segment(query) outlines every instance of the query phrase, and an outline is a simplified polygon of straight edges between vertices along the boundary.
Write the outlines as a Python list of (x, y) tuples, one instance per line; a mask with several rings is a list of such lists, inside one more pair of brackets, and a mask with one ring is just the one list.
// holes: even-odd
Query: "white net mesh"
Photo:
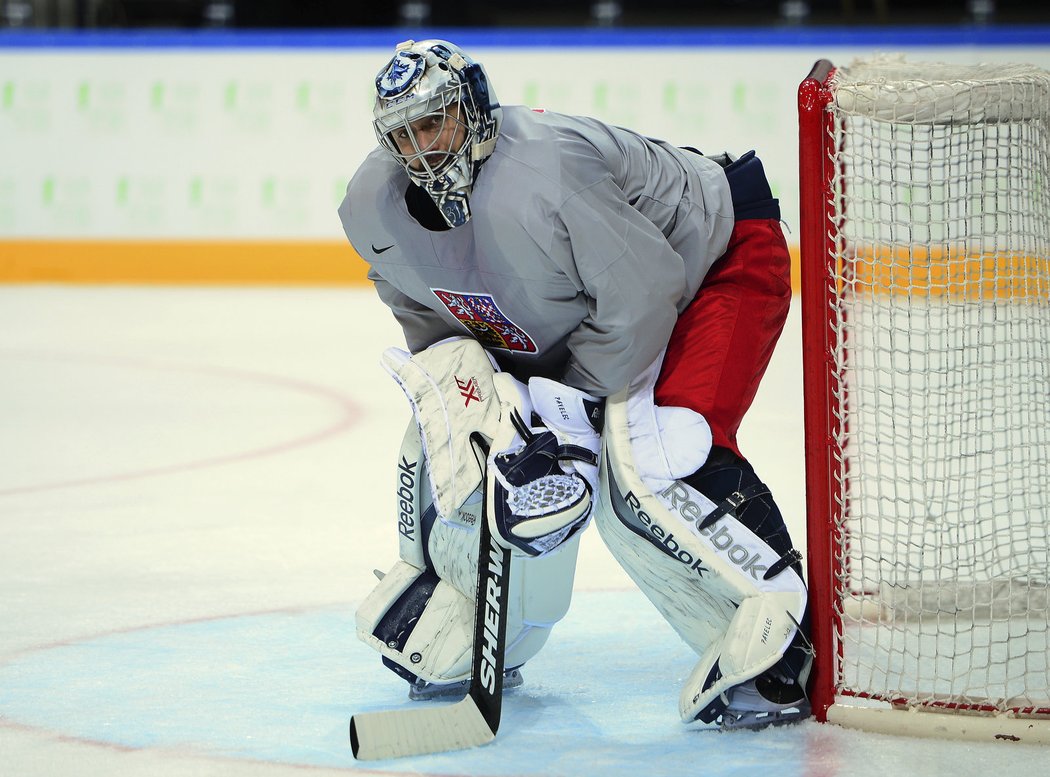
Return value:
[(837, 345), (834, 355), (843, 467), (838, 488), (843, 503), (838, 554), (841, 591), (838, 692), (913, 703), (1050, 713), (1050, 613), (1047, 606), (1050, 563), (1050, 73), (1026, 66), (958, 67), (882, 60), (851, 65), (833, 78), (835, 264), (830, 315)]

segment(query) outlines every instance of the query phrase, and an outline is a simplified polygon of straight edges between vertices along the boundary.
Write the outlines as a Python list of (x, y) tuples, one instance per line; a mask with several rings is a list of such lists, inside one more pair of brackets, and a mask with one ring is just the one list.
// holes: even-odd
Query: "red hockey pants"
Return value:
[(704, 415), (712, 429), (714, 445), (726, 447), (741, 455), (735, 438), (742, 419), (752, 403), (786, 319), (790, 301), (790, 259), (780, 223), (772, 218), (737, 221), (725, 254), (715, 262), (692, 302), (681, 314), (672, 333), (655, 391), (656, 404), (689, 407)]

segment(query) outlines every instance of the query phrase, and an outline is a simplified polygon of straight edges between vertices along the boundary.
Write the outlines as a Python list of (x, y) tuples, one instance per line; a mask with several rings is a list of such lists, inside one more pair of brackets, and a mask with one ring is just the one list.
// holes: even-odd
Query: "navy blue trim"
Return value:
[(436, 573), (430, 570), (425, 570), (417, 576), (389, 607), (373, 631), (373, 635), (392, 649), (402, 651), (419, 619), (433, 595), (440, 580)]
[(841, 27), (797, 28), (706, 28), (674, 29), (656, 28), (611, 30), (579, 28), (440, 28), (420, 30), (389, 28), (346, 30), (209, 30), (165, 31), (151, 30), (92, 31), (0, 30), (0, 50), (7, 49), (163, 48), (174, 49), (327, 49), (377, 48), (386, 50), (410, 36), (418, 40), (431, 37), (449, 39), (466, 48), (525, 48), (538, 47), (571, 48), (632, 47), (645, 48), (702, 47), (814, 47), (822, 49), (845, 46), (919, 46), (923, 47), (1032, 46), (1050, 45), (1050, 25), (967, 26), (969, 25), (868, 28)]
[(428, 570), (437, 570), (430, 553), (429, 542), (433, 527), (437, 517), (437, 511), (435, 503), (431, 503), (426, 509), (421, 516), (420, 521), (421, 543), (423, 551), (425, 568)]
[[(648, 542), (659, 551), (680, 562), (682, 560), (665, 545), (660, 542), (654, 535), (645, 529), (640, 520), (628, 503), (627, 498), (631, 493), (625, 494), (616, 480), (613, 470), (611, 461), (606, 460), (606, 474), (609, 487), (610, 503), (614, 514), (625, 528)], [(703, 577), (703, 573), (709, 571), (698, 563), (697, 572), (699, 577)], [(673, 532), (668, 536), (673, 537)]]
[(780, 220), (781, 216), (778, 200), (772, 197), (772, 193), (761, 162), (752, 149), (725, 167), (725, 173), (730, 188), (736, 221), (751, 220)]

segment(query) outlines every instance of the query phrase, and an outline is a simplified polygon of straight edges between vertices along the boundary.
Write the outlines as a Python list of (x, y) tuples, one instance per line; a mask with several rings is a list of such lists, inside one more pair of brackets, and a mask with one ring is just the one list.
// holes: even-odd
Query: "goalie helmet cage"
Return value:
[(838, 69), (823, 59), (799, 87), (802, 293), (809, 577), (816, 659), (811, 689), (817, 719), (892, 733), (1050, 743), (1050, 654), (1048, 576), (1050, 568), (1050, 73), (1027, 65), (958, 66), (879, 58)]

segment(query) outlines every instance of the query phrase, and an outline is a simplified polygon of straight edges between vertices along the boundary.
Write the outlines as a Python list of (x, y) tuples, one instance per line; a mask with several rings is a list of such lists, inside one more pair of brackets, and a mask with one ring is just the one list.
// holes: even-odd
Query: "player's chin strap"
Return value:
[[(606, 406), (601, 493), (595, 521), (610, 551), (667, 620), (701, 658), (680, 692), (679, 707), (683, 721), (713, 721), (725, 711), (730, 690), (777, 665), (791, 644), (806, 608), (805, 584), (791, 566), (794, 554), (783, 557), (737, 518), (737, 509), (769, 492), (761, 483), (737, 492), (717, 504), (683, 480), (701, 468), (710, 453), (710, 431), (704, 418), (684, 408), (660, 408), (653, 405), (652, 392), (659, 369), (658, 362), (623, 392), (610, 398)], [(679, 416), (672, 421), (666, 411)]]

